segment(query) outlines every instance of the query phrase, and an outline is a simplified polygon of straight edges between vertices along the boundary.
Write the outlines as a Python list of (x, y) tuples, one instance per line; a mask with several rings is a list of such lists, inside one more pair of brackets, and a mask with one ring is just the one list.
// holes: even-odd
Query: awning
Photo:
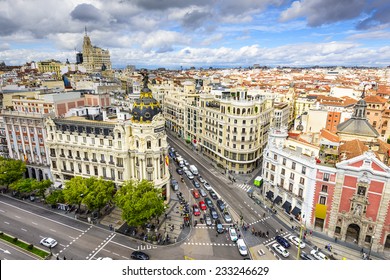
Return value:
[(275, 194), (271, 191), (269, 191), (266, 193), (266, 197), (271, 200), (273, 199), (274, 195)]
[(279, 204), (282, 200), (281, 196), (277, 196), (274, 201), (275, 204)]
[(297, 216), (301, 213), (301, 209), (297, 207), (294, 207), (291, 213), (292, 214), (295, 216)]
[(285, 201), (283, 205), (282, 204), (282, 208), (284, 208), (286, 212), (288, 212), (289, 213), (291, 209), (291, 203), (289, 201)]

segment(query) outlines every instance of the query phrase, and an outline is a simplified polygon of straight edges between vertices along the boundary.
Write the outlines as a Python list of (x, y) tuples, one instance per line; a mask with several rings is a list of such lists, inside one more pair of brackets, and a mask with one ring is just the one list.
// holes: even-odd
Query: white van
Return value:
[(199, 174), (197, 169), (195, 165), (191, 165), (190, 164), (189, 169), (195, 177), (196, 176)]
[(241, 256), (246, 256), (248, 255), (247, 248), (247, 247), (243, 239), (238, 239), (237, 242), (237, 247)]

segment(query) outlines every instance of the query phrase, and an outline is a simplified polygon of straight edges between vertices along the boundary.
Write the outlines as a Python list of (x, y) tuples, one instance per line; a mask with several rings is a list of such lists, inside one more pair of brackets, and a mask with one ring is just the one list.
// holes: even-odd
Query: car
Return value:
[(303, 250), (300, 254), (300, 259), (303, 260), (315, 260), (315, 258), (313, 256), (306, 254)]
[(273, 249), (284, 257), (287, 258), (289, 256), (289, 252), (283, 247), (279, 244), (276, 243), (272, 245)]
[(216, 219), (215, 222), (216, 229), (217, 233), (221, 234), (224, 233), (224, 229), (222, 224), (219, 219)]
[(237, 245), (239, 252), (241, 256), (247, 256), (248, 254), (247, 247), (243, 239), (238, 239), (237, 241)]
[(189, 162), (186, 160), (184, 160), (184, 162), (185, 166), (189, 166)]
[(181, 168), (177, 168), (176, 171), (179, 175), (182, 175), (184, 173), (182, 169)]
[(277, 242), (285, 248), (289, 248), (291, 246), (287, 239), (279, 235), (278, 234), (275, 238)]
[(192, 182), (195, 188), (200, 188), (200, 186), (199, 182), (198, 182), (195, 180), (193, 181)]
[(204, 217), (203, 215), (205, 223), (207, 226), (211, 226), (212, 225), (212, 221), (210, 215), (208, 214), (204, 214)]
[(185, 172), (186, 176), (191, 180), (195, 179), (194, 178), (193, 174), (189, 171)]
[(292, 243), (298, 247), (298, 245), (301, 249), (304, 248), (305, 248), (305, 243), (299, 238), (295, 236), (292, 235), (287, 238), (290, 240), (291, 244)]
[(199, 189), (199, 192), (202, 197), (206, 197), (207, 195), (206, 191), (202, 190), (204, 189)]
[(206, 182), (203, 183), (204, 188), (208, 191), (212, 190), (212, 187)]
[(199, 192), (196, 190), (192, 190), (192, 194), (196, 200), (197, 199), (200, 198)]
[(315, 259), (320, 260), (327, 260), (329, 259), (325, 254), (318, 250), (314, 249), (313, 250), (312, 249), (310, 253)]
[(218, 197), (214, 191), (210, 191), (209, 193), (212, 199), (217, 200), (218, 198)]
[(231, 223), (232, 221), (232, 219), (230, 215), (226, 210), (224, 213), (223, 211), (223, 215), (222, 213), (224, 219), (227, 223)]
[(224, 202), (220, 199), (219, 198), (216, 202), (217, 206), (220, 210), (220, 211), (224, 211), (225, 207), (225, 206)]
[(148, 260), (150, 259), (149, 255), (141, 251), (133, 251), (130, 257), (132, 258), (130, 259), (139, 260)]
[(200, 201), (199, 204), (199, 208), (202, 210), (206, 210), (207, 208), (207, 207), (204, 201)]
[(200, 216), (201, 213), (200, 212), (199, 208), (195, 203), (193, 206), (193, 215), (196, 216)]
[(51, 248), (55, 247), (58, 243), (56, 240), (50, 237), (47, 237), (43, 238), (40, 242), (40, 244), (45, 246), (49, 248)]
[(185, 165), (182, 169), (184, 173), (185, 172), (189, 171), (189, 170)]
[(204, 199), (204, 200), (208, 208), (213, 208), (214, 206), (211, 199), (207, 197), (205, 198)]
[(176, 179), (172, 179), (171, 182), (171, 184), (172, 190), (177, 191), (179, 190), (179, 185)]
[(200, 183), (204, 184), (206, 181), (202, 178), (204, 177), (200, 176), (198, 178), (200, 182)]
[(213, 219), (218, 219), (219, 216), (217, 212), (214, 207), (209, 207), (210, 214)]
[(175, 153), (175, 149), (172, 147), (170, 147), (169, 150), (170, 152)]
[(236, 242), (238, 239), (238, 235), (234, 227), (230, 227), (229, 230), (229, 236), (231, 241)]

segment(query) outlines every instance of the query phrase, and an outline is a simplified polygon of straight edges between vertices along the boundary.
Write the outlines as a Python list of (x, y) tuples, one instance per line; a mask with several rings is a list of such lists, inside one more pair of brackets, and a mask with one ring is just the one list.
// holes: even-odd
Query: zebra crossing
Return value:
[(244, 183), (245, 184), (240, 184), (236, 186), (241, 189), (242, 189), (247, 192), (250, 188), (251, 189), (252, 186)]
[(233, 247), (237, 245), (234, 243), (224, 243), (208, 242), (185, 242), (182, 244), (186, 245), (190, 245), (203, 246), (220, 246)]

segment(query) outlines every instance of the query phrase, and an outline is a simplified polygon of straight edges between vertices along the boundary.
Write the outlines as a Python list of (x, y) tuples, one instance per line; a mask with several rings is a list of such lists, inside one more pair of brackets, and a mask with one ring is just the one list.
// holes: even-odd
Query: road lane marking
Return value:
[(27, 229), (21, 228), (21, 230), (27, 232)]

